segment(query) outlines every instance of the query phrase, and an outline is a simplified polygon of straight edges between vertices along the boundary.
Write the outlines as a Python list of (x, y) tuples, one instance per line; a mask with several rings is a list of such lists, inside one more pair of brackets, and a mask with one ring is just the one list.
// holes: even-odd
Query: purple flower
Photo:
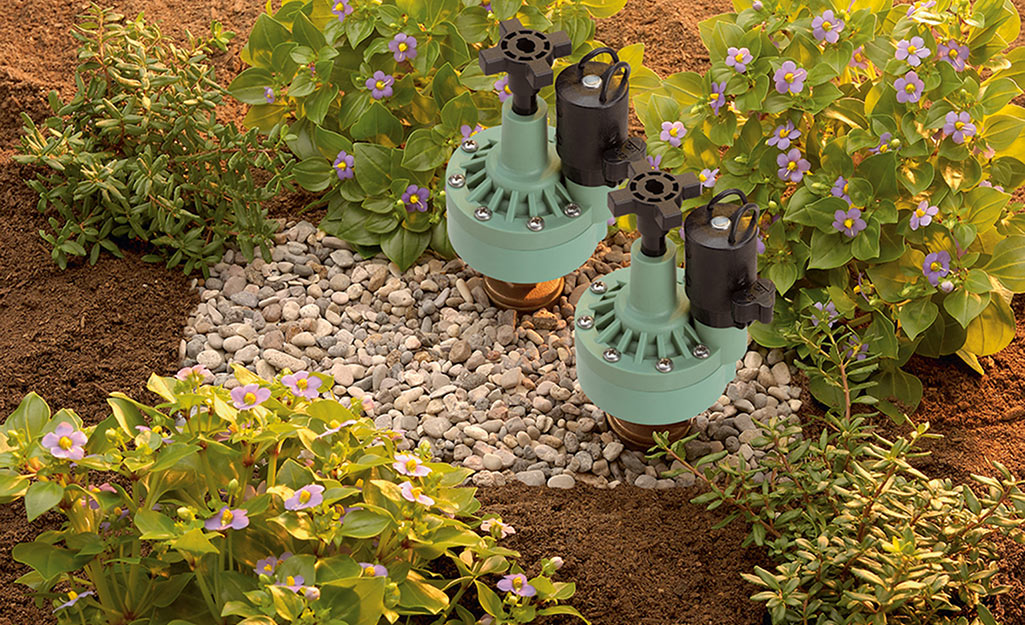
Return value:
[(834, 322), (839, 316), (834, 303), (830, 301), (824, 304), (821, 302), (815, 302), (813, 305), (817, 312), (812, 312), (812, 322), (816, 325), (826, 324), (828, 327), (832, 327)]
[(860, 361), (866, 359), (868, 355), (869, 346), (865, 343), (862, 342), (855, 337), (850, 337), (847, 342), (847, 349), (846, 354), (847, 358)]
[(217, 514), (206, 520), (204, 526), (207, 530), (216, 531), (222, 531), (228, 529), (241, 530), (249, 525), (248, 513), (243, 509), (239, 509), (231, 510), (225, 505)]
[(924, 227), (931, 224), (934, 216), (938, 214), (938, 207), (929, 205), (928, 201), (922, 200), (913, 213), (910, 219), (910, 226), (912, 230), (916, 230), (920, 227)]
[(272, 555), (264, 559), (257, 561), (256, 566), (253, 570), (258, 575), (272, 575), (279, 564), (280, 564), (293, 555), (289, 552), (284, 552), (281, 556), (276, 558)]
[(483, 521), (480, 526), (481, 530), (489, 533), (493, 533), (493, 530), (497, 529), (501, 538), (505, 538), (516, 533), (516, 530), (510, 525), (503, 522), (500, 519), (490, 518)]
[(960, 72), (965, 69), (969, 54), (968, 46), (960, 44), (955, 39), (949, 39), (946, 44), (940, 43), (938, 46), (938, 54), (940, 61), (944, 61), (952, 65), (956, 71)]
[(981, 187), (993, 188), (1001, 192), (1004, 192), (1004, 188), (999, 185), (993, 185), (990, 180), (984, 180), (978, 184)]
[(801, 131), (794, 126), (793, 122), (788, 120), (785, 125), (777, 126), (774, 130), (771, 137), (767, 140), (767, 144), (784, 151), (790, 148), (792, 142), (801, 136)]
[(382, 565), (365, 562), (358, 562), (361, 570), (361, 575), (365, 577), (386, 577), (388, 574), (387, 568)]
[(756, 251), (758, 255), (763, 255), (766, 251), (766, 246), (764, 240), (759, 236), (756, 241)]
[(863, 46), (860, 46), (855, 49), (849, 62), (849, 66), (860, 69), (868, 69), (868, 61), (864, 54)]
[(949, 280), (945, 280), (939, 283), (939, 288), (942, 292), (947, 293), (951, 293), (954, 289), (954, 284)]
[(698, 175), (699, 183), (700, 181), (702, 187), (707, 188), (712, 188), (715, 186), (719, 171), (718, 167), (713, 170), (705, 168)]
[(724, 81), (719, 83), (712, 83), (711, 88), (711, 93), (709, 97), (709, 104), (716, 115), (718, 115), (722, 106), (726, 103), (726, 98), (725, 91), (727, 83)]
[(275, 93), (272, 87), (264, 87), (264, 93), (265, 101), (269, 104), (275, 103)]
[(68, 599), (53, 610), (56, 611), (74, 606), (79, 600), (85, 597), (95, 595), (95, 591), (88, 590), (77, 594), (75, 591), (69, 591), (67, 594)]
[(311, 601), (315, 601), (319, 599), (321, 595), (321, 591), (317, 587), (313, 586), (306, 586), (302, 588), (302, 592), (305, 598)]
[(867, 228), (867, 223), (862, 217), (862, 210), (851, 206), (847, 211), (837, 210), (834, 214), (834, 221), (832, 225), (835, 229), (850, 238), (854, 237), (860, 232)]
[(777, 163), (779, 166), (778, 175), (781, 180), (797, 183), (803, 179), (805, 173), (809, 171), (810, 167), (809, 161), (803, 158), (799, 148), (791, 148), (788, 153), (780, 153), (777, 157)]
[(906, 17), (913, 17), (917, 11), (921, 10), (925, 10), (934, 7), (936, 4), (935, 0), (928, 0), (925, 2), (917, 1), (910, 6), (906, 12)]
[(728, 47), (727, 54), (725, 61), (726, 65), (735, 69), (738, 73), (742, 73), (746, 72), (747, 66), (753, 59), (748, 48), (744, 47), (739, 48), (733, 47)]
[(306, 509), (320, 505), (323, 501), (323, 497), (324, 487), (318, 484), (312, 484), (304, 486), (295, 492), (292, 496), (284, 502), (285, 509), (294, 511)]
[(303, 588), (304, 582), (304, 577), (300, 575), (292, 576), (291, 575), (286, 577), (281, 581), (276, 584), (277, 585), (288, 589), (297, 594)]
[(402, 196), (402, 201), (406, 206), (407, 212), (425, 212), (428, 210), (427, 201), (430, 197), (430, 193), (428, 189), (413, 184), (408, 186), (405, 192)]
[(660, 169), (662, 161), (662, 155), (652, 156), (647, 156), (647, 160), (652, 169), (656, 170)]
[(354, 177), (354, 156), (344, 151), (340, 151), (335, 160), (333, 166), (340, 181), (341, 180), (350, 179)]
[(192, 378), (198, 379), (200, 381), (205, 381), (213, 378), (213, 374), (203, 365), (194, 365), (196, 366), (182, 368), (176, 373), (175, 378), (181, 381), (186, 381)]
[(898, 102), (904, 103), (911, 102), (917, 102), (921, 97), (924, 86), (924, 82), (920, 79), (915, 71), (908, 71), (903, 78), (896, 79), (894, 86), (897, 92), (896, 98)]
[(398, 32), (388, 45), (389, 50), (393, 52), (395, 61), (400, 63), (416, 57), (418, 53), (417, 48), (418, 42), (413, 36)]
[(529, 584), (526, 576), (521, 573), (517, 574), (505, 575), (497, 584), (498, 589), (505, 592), (511, 592), (522, 597), (530, 597), (535, 595), (537, 591), (533, 586)]
[(944, 250), (928, 254), (925, 258), (923, 265), (923, 273), (933, 286), (937, 286), (940, 278), (946, 276), (949, 272), (950, 254)]
[(513, 95), (509, 87), (509, 79), (507, 75), (494, 82), (494, 90), (498, 93), (500, 102), (504, 102)]
[(431, 473), (431, 469), (423, 464), (419, 457), (409, 454), (396, 454), (395, 460), (392, 464), (393, 468), (399, 473), (406, 476), (422, 477)]
[(316, 438), (323, 438), (335, 433), (346, 427), (354, 424), (358, 421), (351, 419), (342, 422), (338, 422), (337, 420), (333, 420), (329, 423), (329, 427)]
[(889, 151), (890, 147), (890, 143), (892, 139), (892, 133), (887, 132), (880, 135), (880, 140), (876, 147), (871, 149), (870, 152), (874, 154), (885, 153)]
[(820, 42), (824, 40), (829, 43), (838, 43), (839, 33), (844, 29), (844, 22), (835, 16), (833, 10), (825, 10), (822, 15), (815, 18), (812, 23), (814, 36)]
[(843, 176), (839, 176), (834, 183), (831, 189), (831, 195), (838, 198), (844, 199), (850, 205), (852, 202), (848, 194), (849, 187), (849, 183)]
[(319, 389), (322, 384), (322, 379), (315, 377), (311, 377), (307, 371), (301, 371), (296, 373), (284, 376), (281, 382), (286, 385), (295, 396), (311, 399), (319, 397)]
[(807, 71), (799, 67), (792, 60), (786, 60), (774, 74), (775, 87), (778, 93), (783, 94), (789, 93), (796, 95), (802, 91), (804, 82), (807, 76)]
[(336, 16), (339, 22), (344, 22), (345, 18), (353, 12), (354, 8), (349, 5), (350, 0), (340, 0), (335, 2), (332, 9), (333, 14)]
[(428, 506), (435, 504), (435, 500), (423, 493), (423, 489), (419, 487), (414, 487), (411, 482), (407, 481), (400, 484), (400, 490), (401, 494), (406, 500)]
[(682, 138), (686, 135), (687, 131), (682, 121), (678, 121), (674, 122), (664, 121), (661, 126), (662, 130), (660, 134), (660, 139), (668, 143), (674, 147), (679, 147), (682, 143)]
[(47, 448), (54, 457), (62, 459), (81, 460), (84, 456), (84, 446), (88, 440), (86, 434), (76, 429), (70, 422), (61, 422), (54, 431), (45, 435), (41, 442), (43, 447)]
[(99, 499), (94, 495), (102, 492), (117, 493), (116, 489), (108, 483), (104, 483), (98, 486), (90, 485), (87, 490), (88, 494), (82, 502), (83, 507), (87, 505), (91, 510), (97, 510), (100, 508)]
[(377, 70), (372, 77), (367, 79), (365, 83), (366, 88), (371, 91), (371, 95), (376, 101), (393, 95), (393, 84), (396, 82), (394, 77), (379, 70)]
[(971, 122), (971, 118), (968, 112), (958, 112), (951, 111), (946, 114), (943, 132), (946, 135), (952, 135), (953, 141), (958, 144), (963, 144), (967, 138), (975, 136), (976, 132), (976, 126)]
[(472, 128), (467, 124), (463, 124), (460, 129), (463, 140), (471, 138), (474, 135), (482, 131), (483, 127), (479, 124), (477, 124)]
[(259, 385), (254, 383), (238, 387), (231, 390), (230, 394), (235, 407), (240, 410), (248, 410), (253, 408), (270, 398), (271, 393), (270, 389), (260, 387)]
[(914, 36), (909, 40), (902, 40), (898, 42), (895, 58), (899, 60), (906, 60), (912, 67), (916, 67), (920, 65), (924, 59), (928, 57), (931, 53), (929, 49), (925, 47), (925, 43), (922, 37), (918, 36)]
[(752, 9), (756, 11), (761, 11), (763, 8), (763, 3), (759, 0), (755, 0), (752, 4)]

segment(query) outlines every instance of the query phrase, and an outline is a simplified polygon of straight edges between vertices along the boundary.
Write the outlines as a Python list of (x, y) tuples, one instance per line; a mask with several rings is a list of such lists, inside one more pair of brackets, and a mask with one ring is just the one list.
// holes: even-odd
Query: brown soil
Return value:
[[(68, 33), (78, 14), (89, 6), (84, 0), (7, 0), (0, 15), (0, 381), (0, 419), (6, 416), (28, 390), (37, 390), (54, 406), (75, 408), (88, 423), (106, 416), (105, 395), (117, 389), (141, 397), (148, 373), (173, 371), (181, 328), (195, 302), (186, 277), (143, 262), (135, 251), (122, 261), (104, 257), (95, 267), (79, 265), (57, 271), (36, 232), (44, 221), (34, 210), (35, 198), (22, 182), (32, 172), (11, 162), (21, 124), (16, 116), (24, 110), (38, 121), (48, 113), (44, 95), (53, 88), (66, 98), (73, 92), (74, 44)], [(710, 529), (717, 516), (685, 503), (692, 493), (625, 488), (603, 491), (579, 487), (571, 491), (508, 487), (481, 492), (485, 506), (518, 528), (508, 545), (523, 552), (527, 563), (560, 554), (567, 562), (559, 578), (578, 583), (575, 603), (596, 625), (760, 623), (764, 611), (746, 598), (753, 591), (738, 575), (757, 564), (767, 565), (759, 550), (739, 548), (745, 530), (736, 524), (716, 533)], [(909, 368), (926, 382), (925, 400), (917, 419), (930, 420), (947, 438), (932, 445), (933, 456), (922, 464), (930, 474), (964, 480), (970, 472), (993, 473), (985, 462), (996, 458), (1021, 476), (1025, 469), (1025, 330), (1021, 328), (1010, 349), (984, 362), (990, 374), (982, 379), (954, 360), (914, 360)], [(698, 21), (731, 8), (729, 0), (631, 0), (624, 12), (599, 24), (597, 37), (614, 46), (645, 42), (647, 64), (663, 76), (684, 69), (702, 71), (709, 62), (696, 30)], [(247, 0), (100, 0), (132, 16), (142, 10), (173, 40), (182, 41), (186, 30), (203, 34), (213, 18), (239, 34), (226, 53), (214, 57), (219, 77), (225, 83), (242, 68), (236, 55), (264, 3)], [(34, 607), (23, 588), (12, 583), (25, 570), (10, 559), (10, 547), (37, 534), (46, 524), (26, 525), (20, 505), (0, 508), (0, 625), (54, 622), (49, 610)], [(1025, 550), (1008, 543), (1002, 580), (1014, 588), (993, 610), (1005, 625), (1025, 625)], [(308, 198), (289, 194), (268, 207), (273, 216), (294, 216)], [(243, 107), (231, 103), (218, 112), (223, 120), (240, 120)], [(1014, 309), (1022, 319), (1025, 298), (1017, 299)]]

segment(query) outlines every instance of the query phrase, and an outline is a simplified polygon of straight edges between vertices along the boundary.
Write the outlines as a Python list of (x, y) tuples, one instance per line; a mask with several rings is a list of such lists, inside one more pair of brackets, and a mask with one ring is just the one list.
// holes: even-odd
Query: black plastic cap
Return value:
[(677, 176), (661, 171), (651, 170), (636, 175), (630, 179), (625, 188), (609, 193), (608, 205), (614, 217), (619, 217), (632, 213), (637, 214), (637, 226), (642, 238), (642, 252), (651, 257), (660, 257), (666, 253), (665, 235), (671, 230), (683, 225), (683, 216), (680, 208), (683, 200), (700, 196), (701, 184), (693, 173), (687, 173)]
[(499, 23), (501, 39), (495, 47), (481, 50), (479, 54), (480, 67), (486, 75), (508, 72), (509, 88), (513, 95), (513, 110), (518, 114), (526, 116), (533, 115), (537, 109), (535, 97), (539, 90), (554, 83), (553, 64), (556, 58), (565, 57), (572, 53), (572, 44), (568, 34), (563, 31), (547, 34), (527, 28), (516, 18)]

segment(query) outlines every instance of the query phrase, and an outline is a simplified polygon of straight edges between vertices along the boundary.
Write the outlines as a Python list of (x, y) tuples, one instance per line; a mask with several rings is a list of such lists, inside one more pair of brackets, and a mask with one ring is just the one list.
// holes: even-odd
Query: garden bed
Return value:
[[(123, 261), (103, 257), (95, 267), (77, 264), (62, 272), (51, 263), (46, 245), (35, 234), (44, 221), (34, 212), (35, 196), (21, 181), (31, 174), (10, 161), (21, 125), (16, 116), (23, 109), (38, 119), (45, 114), (45, 95), (51, 88), (70, 96), (75, 44), (67, 33), (85, 3), (56, 0), (13, 0), (0, 18), (0, 338), (0, 415), (8, 415), (28, 390), (39, 390), (51, 405), (76, 409), (88, 424), (106, 415), (105, 395), (117, 389), (140, 398), (149, 372), (169, 373), (177, 367), (182, 330), (197, 302), (193, 284), (178, 271), (144, 263), (134, 251)], [(719, 533), (709, 530), (718, 517), (685, 503), (695, 493), (682, 489), (654, 492), (625, 487), (603, 491), (579, 486), (569, 491), (510, 486), (492, 488), (481, 494), (486, 505), (519, 530), (510, 544), (534, 561), (541, 555), (560, 555), (568, 562), (561, 578), (579, 583), (575, 603), (594, 623), (759, 623), (763, 609), (746, 598), (753, 590), (738, 574), (766, 561), (758, 550), (739, 548), (744, 531), (738, 524)], [(925, 383), (925, 398), (915, 420), (929, 420), (945, 438), (928, 444), (934, 454), (918, 464), (932, 476), (964, 480), (971, 473), (988, 473), (987, 460), (998, 460), (1018, 475), (1025, 473), (1025, 330), (1020, 323), (1015, 340), (1002, 354), (982, 360), (990, 375), (982, 379), (954, 359), (912, 361), (909, 369)], [(649, 65), (662, 74), (707, 66), (707, 56), (697, 36), (697, 22), (730, 6), (726, 1), (632, 0), (625, 12), (599, 26), (599, 38), (612, 45), (646, 42)], [(182, 38), (186, 29), (202, 33), (213, 18), (242, 35), (215, 62), (222, 82), (242, 69), (236, 54), (263, 3), (235, 0), (103, 2), (129, 14), (143, 10), (173, 38)], [(9, 548), (44, 527), (46, 522), (27, 527), (21, 507), (0, 507), (0, 624), (53, 622), (49, 612), (34, 609), (23, 588), (12, 583), (24, 570), (11, 561)], [(1006, 625), (1025, 625), (1025, 549), (1008, 544), (1002, 576), (1014, 591), (999, 600), (993, 612)], [(273, 210), (275, 215), (295, 218), (302, 199), (284, 198)], [(243, 107), (231, 104), (220, 113), (225, 119), (240, 120)], [(1025, 298), (1016, 299), (1014, 309), (1019, 320), (1025, 315)]]

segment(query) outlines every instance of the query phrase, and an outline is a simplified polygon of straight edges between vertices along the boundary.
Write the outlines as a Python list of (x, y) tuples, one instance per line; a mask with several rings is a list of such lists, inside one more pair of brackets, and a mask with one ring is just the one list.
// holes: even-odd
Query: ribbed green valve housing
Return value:
[[(480, 52), (480, 64), (486, 75), (507, 71), (511, 96), (504, 102), (501, 126), (486, 129), (464, 141), (449, 161), (446, 174), (448, 234), (455, 250), (470, 267), (491, 278), (509, 283), (536, 283), (560, 278), (586, 262), (605, 235), (607, 193), (622, 179), (576, 182), (564, 173), (555, 128), (548, 125), (548, 105), (536, 93), (553, 82), (553, 59), (570, 54), (572, 46), (565, 32), (546, 34), (525, 28), (517, 19), (500, 23), (501, 39), (497, 47)], [(629, 67), (624, 70), (611, 50), (615, 65), (591, 61), (592, 56), (565, 70), (574, 69), (584, 97), (596, 101), (626, 103)], [(603, 152), (621, 150), (624, 137), (607, 133), (600, 140), (590, 142)], [(626, 107), (620, 105), (623, 135), (626, 128)]]
[[(577, 372), (583, 392), (598, 406), (621, 421), (648, 426), (673, 424), (692, 418), (713, 404), (735, 375), (735, 362), (744, 356), (748, 341), (746, 326), (753, 320), (770, 321), (774, 296), (772, 283), (755, 275), (749, 265), (753, 262), (758, 209), (745, 201), (739, 211), (732, 205), (719, 205), (717, 197), (704, 209), (695, 209), (688, 218), (687, 237), (692, 227), (700, 237), (689, 242), (687, 272), (697, 272), (709, 279), (698, 281), (702, 288), (723, 295), (728, 303), (725, 315), (703, 322), (694, 318), (685, 271), (678, 268), (676, 249), (666, 249), (665, 233), (682, 225), (681, 200), (700, 196), (701, 185), (691, 173), (677, 176), (657, 171), (645, 171), (632, 176), (625, 188), (609, 194), (608, 204), (614, 216), (636, 213), (641, 237), (631, 247), (631, 265), (594, 281), (577, 303), (575, 337)], [(723, 257), (709, 257), (707, 250), (723, 252)], [(705, 301), (719, 301), (708, 293), (704, 293)]]

